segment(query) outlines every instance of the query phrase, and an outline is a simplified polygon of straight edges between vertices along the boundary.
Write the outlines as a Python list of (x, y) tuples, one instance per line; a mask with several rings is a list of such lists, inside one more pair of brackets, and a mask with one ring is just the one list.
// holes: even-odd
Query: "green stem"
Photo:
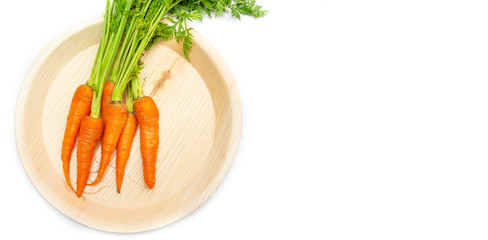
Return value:
[[(139, 43), (135, 51), (128, 59), (130, 59), (130, 64), (126, 65), (125, 63), (120, 78), (117, 82), (116, 82), (112, 96), (112, 100), (117, 101), (121, 101), (124, 90), (130, 80), (130, 75), (132, 71), (136, 66), (142, 54), (153, 35), (156, 28), (159, 23), (163, 17), (171, 8), (166, 8), (163, 4), (158, 10), (156, 16), (152, 19), (147, 33)], [(142, 94), (142, 87), (138, 89)], [(134, 45), (131, 45), (131, 49), (133, 49)], [(170, 6), (174, 7), (175, 5)]]
[[(98, 87), (98, 89), (95, 93), (92, 100), (91, 112), (90, 116), (97, 118), (99, 117), (101, 102), (101, 98), (103, 91), (105, 80), (108, 76), (113, 61), (121, 40), (124, 31), (128, 16), (127, 12), (128, 13), (133, 4), (133, 0), (129, 0), (126, 6), (117, 30), (115, 34), (111, 34), (109, 42), (107, 44), (106, 51), (103, 55), (101, 61), (101, 69), (95, 73), (95, 83)], [(108, 26), (111, 26), (109, 21)], [(109, 18), (111, 22), (112, 18)]]
[[(128, 111), (129, 112), (133, 112), (134, 101), (135, 97), (132, 90), (133, 90), (132, 84), (129, 84), (126, 89), (126, 103)], [(136, 81), (137, 78), (138, 80), (138, 75), (136, 74), (131, 81), (132, 82)]]
[[(134, 59), (135, 50), (138, 46), (139, 40), (139, 28), (140, 22), (136, 21), (131, 24), (127, 38), (126, 38), (124, 43), (123, 50), (119, 52), (119, 57), (120, 55), (122, 60), (116, 70), (117, 72), (115, 77), (116, 87), (123, 80), (131, 76), (127, 76), (127, 72), (130, 74), (133, 70), (137, 71), (136, 66), (130, 67), (131, 59)], [(125, 88), (125, 84), (123, 88), (116, 88), (119, 90), (114, 89), (114, 93), (112, 96), (112, 101), (122, 101), (122, 96)], [(149, 0), (143, 4), (142, 10), (139, 16), (145, 16), (151, 4), (151, 0)], [(134, 16), (134, 22), (136, 19)]]
[[(127, 30), (120, 48), (119, 53), (115, 61), (109, 81), (114, 82), (118, 79), (119, 74), (121, 67), (124, 63), (127, 57), (128, 52), (127, 49), (129, 46), (130, 41), (133, 35), (134, 35), (134, 31), (137, 25), (137, 20), (140, 14), (135, 14), (137, 15), (132, 16), (132, 18), (128, 29)], [(136, 10), (140, 10), (140, 6), (136, 6)]]
[(141, 82), (139, 77), (137, 74), (137, 78), (131, 82), (132, 88), (134, 99), (138, 99), (144, 96)]
[(104, 24), (103, 28), (102, 37), (97, 53), (90, 77), (86, 84), (94, 89), (95, 77), (97, 69), (99, 69), (100, 63), (99, 59), (101, 55), (103, 55), (105, 44), (108, 34), (109, 30), (108, 28), (108, 24), (110, 20), (110, 10), (109, 12), (110, 6), (110, 0), (107, 0), (106, 5), (106, 7), (104, 17)]
[(174, 3), (174, 4), (169, 7), (168, 11), (180, 3), (182, 0), (179, 0)]

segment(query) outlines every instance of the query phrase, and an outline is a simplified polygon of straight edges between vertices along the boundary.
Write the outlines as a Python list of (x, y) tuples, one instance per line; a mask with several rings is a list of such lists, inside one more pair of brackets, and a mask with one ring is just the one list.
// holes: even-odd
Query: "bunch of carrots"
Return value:
[[(161, 39), (168, 41), (173, 39), (182, 44), (184, 54), (188, 60), (193, 40), (191, 28), (187, 26), (187, 21), (202, 20), (203, 16), (221, 16), (226, 12), (239, 19), (242, 14), (261, 18), (267, 13), (253, 0), (107, 0), (104, 18), (102, 36), (90, 77), (87, 82), (76, 89), (72, 99), (63, 140), (61, 156), (64, 174), (68, 187), (77, 193), (78, 197), (82, 196), (86, 185), (95, 185), (101, 181), (112, 156), (116, 148), (116, 176), (117, 192), (120, 193), (124, 177), (125, 170), (138, 124), (140, 129), (140, 148), (142, 157), (144, 181), (151, 190), (156, 184), (156, 162), (159, 143), (159, 110), (154, 100), (149, 96), (144, 95), (139, 75), (143, 65), (140, 57)], [(89, 176), (95, 150), (101, 140), (101, 158), (97, 177), (93, 182), (88, 183)], [(71, 184), (69, 168), (71, 156), (77, 137), (77, 170), (76, 191)]]

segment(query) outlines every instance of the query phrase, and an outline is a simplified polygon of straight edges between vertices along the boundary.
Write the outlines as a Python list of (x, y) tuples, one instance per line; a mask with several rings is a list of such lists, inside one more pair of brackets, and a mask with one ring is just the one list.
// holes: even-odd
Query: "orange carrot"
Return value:
[[(78, 94), (75, 94), (71, 105), (64, 137), (62, 150), (63, 170), (69, 186), (69, 159), (76, 137), (79, 131), (77, 155), (78, 159), (78, 173), (76, 195), (81, 196), (86, 185), (95, 148), (103, 133), (103, 120), (99, 118), (101, 103), (101, 98), (105, 81), (109, 75), (113, 60), (114, 60), (122, 38), (129, 15), (125, 14), (132, 8), (133, 4), (126, 4), (123, 10), (119, 8), (119, 4), (115, 1), (107, 0), (104, 17), (102, 36), (97, 52), (90, 76), (85, 86), (82, 86), (76, 91), (89, 92), (89, 94), (80, 94), (82, 100), (78, 99)], [(119, 26), (116, 31), (111, 31), (110, 27), (116, 22)]]
[(103, 132), (104, 126), (102, 119), (96, 118), (89, 116), (85, 116), (81, 123), (80, 134), (77, 147), (77, 186), (76, 193), (79, 198), (83, 194), (89, 175), (93, 157), (95, 149), (99, 142)]
[(137, 128), (137, 118), (133, 112), (129, 112), (127, 116), (127, 120), (117, 145), (116, 166), (116, 174), (117, 192), (120, 193), (121, 188), (125, 172), (125, 168), (130, 155), (133, 139), (135, 135)]
[(117, 145), (118, 140), (121, 134), (127, 119), (127, 108), (125, 103), (119, 101), (113, 102), (113, 101), (108, 104), (106, 111), (105, 117), (103, 120), (105, 128), (104, 129), (101, 146), (101, 156), (100, 165), (97, 177), (94, 182), (93, 182), (88, 185), (94, 185), (100, 182), (109, 163), (112, 155)]
[(159, 112), (157, 106), (154, 101), (151, 97), (146, 96), (137, 100), (134, 105), (134, 109), (140, 126), (140, 145), (141, 153), (143, 161), (143, 167), (144, 179), (148, 187), (151, 189), (155, 186), (155, 174), (157, 153), (159, 144)]
[(113, 87), (114, 89), (115, 83), (110, 81), (106, 81), (104, 87), (102, 95), (101, 104), (101, 116), (103, 120), (104, 116), (106, 109), (109, 103), (112, 99)]
[(73, 188), (70, 181), (69, 169), (71, 156), (75, 141), (79, 131), (82, 120), (85, 116), (89, 115), (91, 107), (91, 103), (93, 94), (93, 90), (89, 85), (83, 84), (78, 87), (73, 96), (69, 112), (67, 119), (66, 127), (63, 140), (62, 145), (61, 157), (63, 165), (63, 170), (67, 184), (72, 190)]

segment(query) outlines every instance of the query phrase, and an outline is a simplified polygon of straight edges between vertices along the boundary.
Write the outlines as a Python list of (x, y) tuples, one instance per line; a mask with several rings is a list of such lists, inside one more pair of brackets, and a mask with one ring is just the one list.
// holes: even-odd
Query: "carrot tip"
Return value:
[(100, 181), (101, 180), (97, 178), (97, 179), (92, 182), (86, 185), (90, 186), (93, 186), (99, 183)]

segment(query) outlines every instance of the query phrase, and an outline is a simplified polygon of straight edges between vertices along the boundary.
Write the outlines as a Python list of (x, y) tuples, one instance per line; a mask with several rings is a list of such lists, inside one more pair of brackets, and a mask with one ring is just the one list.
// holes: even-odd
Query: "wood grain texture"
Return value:
[[(88, 79), (102, 32), (102, 17), (97, 15), (63, 32), (42, 51), (29, 70), (18, 97), (15, 123), (17, 147), (24, 168), (33, 184), (46, 200), (62, 213), (78, 222), (97, 229), (114, 232), (138, 232), (158, 228), (182, 218), (200, 206), (215, 190), (230, 167), (237, 149), (241, 130), (241, 105), (239, 95), (231, 72), (217, 51), (199, 34), (195, 32), (194, 47), (190, 53), (191, 65), (183, 56), (180, 46), (175, 42), (159, 42), (144, 57), (145, 67), (141, 73), (145, 93), (152, 95), (160, 110), (160, 137), (155, 188), (151, 191), (144, 185), (139, 145), (139, 130), (136, 134), (130, 158), (127, 165), (125, 178), (121, 194), (116, 194), (115, 171), (115, 153), (102, 182), (96, 186), (87, 187), (83, 198), (78, 198), (67, 186), (64, 180), (60, 155), (62, 138), (71, 98), (77, 86)], [(76, 153), (71, 158), (71, 182), (76, 183)], [(91, 171), (98, 169), (101, 151), (98, 146)], [(97, 173), (91, 173), (90, 180), (94, 179)]]

